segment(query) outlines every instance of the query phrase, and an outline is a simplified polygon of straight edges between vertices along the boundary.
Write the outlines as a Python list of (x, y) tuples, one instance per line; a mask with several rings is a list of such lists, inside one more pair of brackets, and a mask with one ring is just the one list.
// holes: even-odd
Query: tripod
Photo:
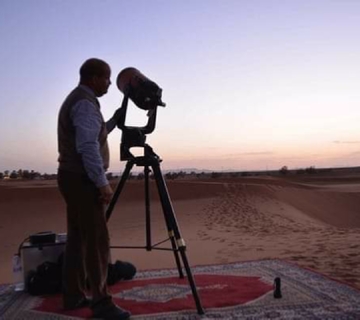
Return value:
[[(181, 257), (192, 292), (198, 314), (204, 314), (193, 276), (190, 268), (186, 254), (186, 247), (185, 242), (181, 235), (169, 195), (165, 181), (161, 172), (160, 165), (161, 160), (149, 145), (144, 143), (142, 146), (144, 149), (144, 156), (134, 157), (128, 150), (126, 146), (122, 145), (121, 150), (122, 157), (128, 160), (124, 171), (116, 188), (113, 196), (106, 211), (106, 218), (109, 220), (115, 205), (129, 176), (130, 172), (134, 165), (144, 167), (145, 195), (146, 238), (146, 247), (136, 246), (114, 246), (111, 248), (123, 248), (146, 249), (147, 251), (156, 250), (166, 250), (173, 251), (180, 279), (185, 277), (182, 270), (180, 258)], [(150, 166), (153, 172), (157, 187), (161, 203), (169, 238), (165, 240), (153, 245), (151, 239), (150, 212), (149, 181)], [(156, 247), (166, 241), (171, 241), (171, 248)]]

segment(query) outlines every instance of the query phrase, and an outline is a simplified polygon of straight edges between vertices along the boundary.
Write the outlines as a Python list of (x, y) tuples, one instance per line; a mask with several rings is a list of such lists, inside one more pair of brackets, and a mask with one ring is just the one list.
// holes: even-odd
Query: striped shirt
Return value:
[[(100, 147), (98, 139), (103, 119), (96, 110), (97, 107), (93, 103), (86, 99), (84, 99), (77, 102), (71, 110), (70, 117), (75, 128), (76, 149), (78, 153), (82, 155), (82, 159), (85, 170), (90, 179), (94, 182), (97, 187), (101, 187), (107, 185), (109, 183), (106, 177), (102, 158), (100, 152)], [(114, 129), (116, 122), (114, 119), (110, 119), (105, 125), (109, 134)], [(95, 95), (89, 87), (83, 85), (79, 85), (85, 90), (95, 97)]]

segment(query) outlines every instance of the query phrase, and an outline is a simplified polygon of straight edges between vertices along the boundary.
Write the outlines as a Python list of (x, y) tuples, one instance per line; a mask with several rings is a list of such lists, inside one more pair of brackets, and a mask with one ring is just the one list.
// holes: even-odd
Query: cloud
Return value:
[(360, 144), (360, 141), (355, 140), (353, 141), (344, 141), (336, 140), (334, 141), (333, 142), (333, 143), (338, 144)]
[(223, 156), (225, 157), (234, 157), (251, 156), (265, 156), (274, 155), (274, 152), (272, 151), (262, 151), (258, 152), (249, 152), (239, 153), (227, 155)]
[(347, 155), (351, 157), (357, 156), (355, 157), (360, 156), (360, 151), (358, 151), (354, 152)]

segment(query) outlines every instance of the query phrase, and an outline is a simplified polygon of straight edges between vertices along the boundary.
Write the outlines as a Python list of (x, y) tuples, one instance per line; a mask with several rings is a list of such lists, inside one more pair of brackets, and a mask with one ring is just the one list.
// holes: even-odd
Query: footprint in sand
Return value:
[(359, 248), (359, 245), (352, 245), (348, 247), (354, 249)]
[(349, 257), (355, 257), (359, 256), (359, 253), (350, 253), (346, 255)]

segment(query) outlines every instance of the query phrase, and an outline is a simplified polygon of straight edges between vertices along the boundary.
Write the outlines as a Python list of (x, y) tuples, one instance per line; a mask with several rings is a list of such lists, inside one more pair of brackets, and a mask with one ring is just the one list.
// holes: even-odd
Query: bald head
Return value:
[(94, 58), (90, 58), (83, 63), (80, 69), (80, 83), (89, 87), (93, 90), (97, 97), (104, 95), (107, 91), (111, 83), (110, 79), (111, 71), (110, 66), (104, 61), (100, 59)]
[(83, 63), (80, 69), (80, 81), (86, 81), (90, 79), (94, 76), (98, 76), (98, 77), (102, 76), (110, 70), (110, 66), (104, 61), (100, 59), (94, 58), (90, 58)]

